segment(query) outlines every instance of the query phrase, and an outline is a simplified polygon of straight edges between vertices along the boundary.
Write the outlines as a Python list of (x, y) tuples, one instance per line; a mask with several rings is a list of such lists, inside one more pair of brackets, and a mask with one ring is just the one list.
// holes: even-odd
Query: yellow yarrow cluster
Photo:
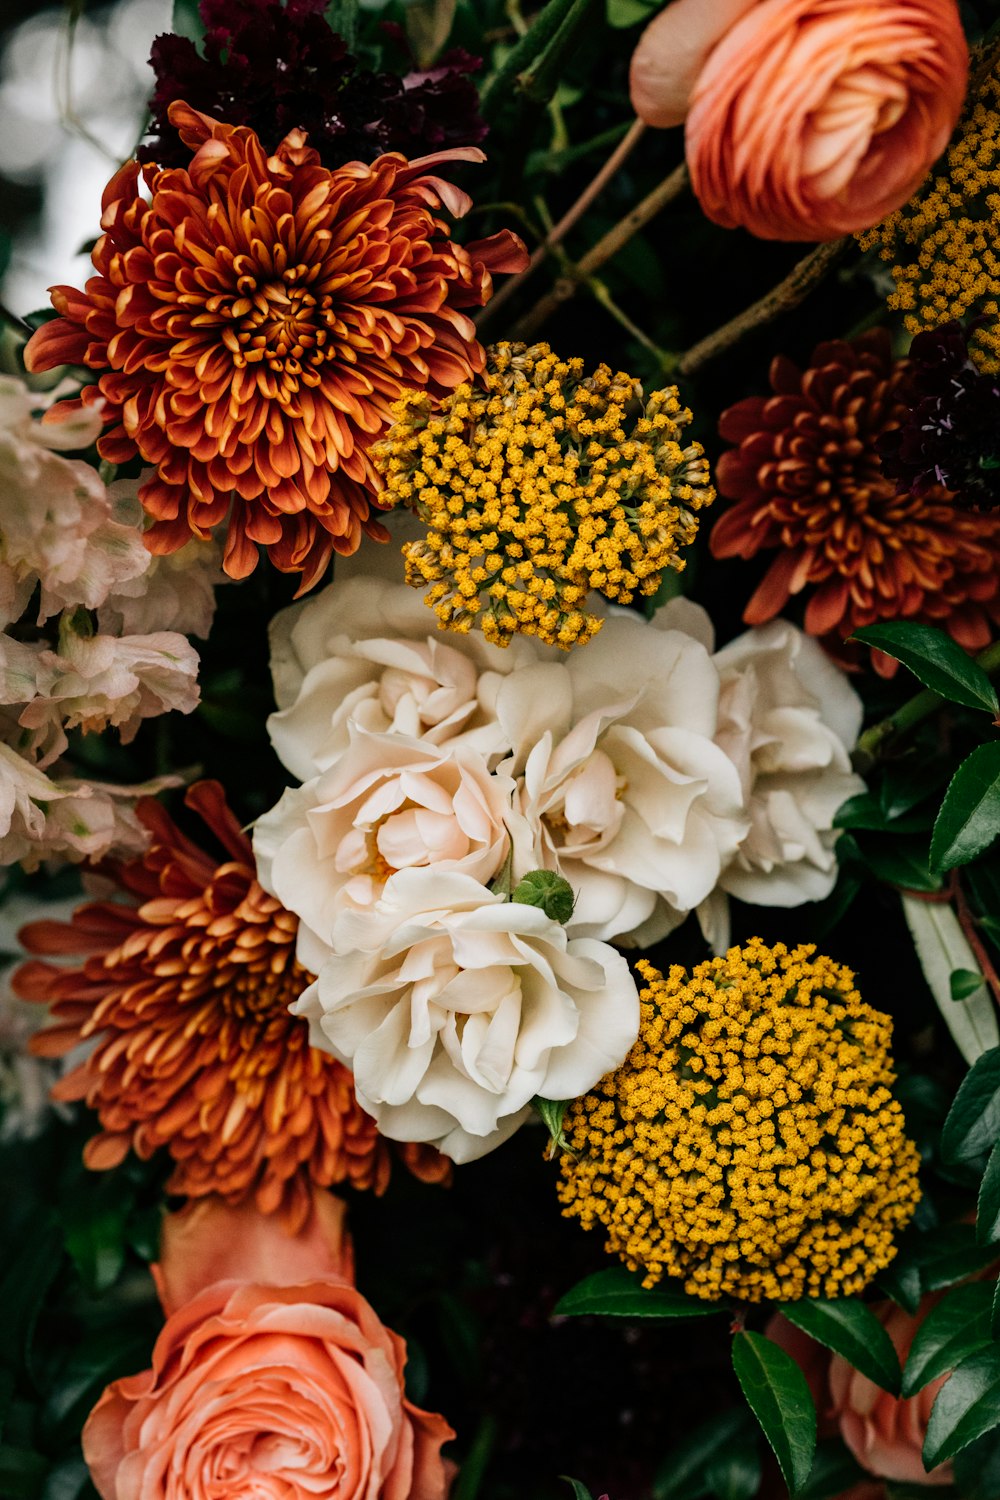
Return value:
[(404, 546), (407, 583), (430, 586), (425, 598), (443, 627), (465, 632), (476, 624), (489, 641), (506, 646), (517, 631), (566, 648), (592, 638), (602, 621), (584, 608), (590, 589), (620, 603), (657, 591), (664, 569), (684, 567), (677, 550), (693, 540), (698, 526), (693, 512), (715, 498), (702, 448), (696, 442), (682, 447), (682, 430), (692, 419), (673, 388), (655, 392), (644, 402), (640, 383), (603, 365), (586, 378), (581, 359), (559, 360), (549, 347), (501, 344), (491, 349), (482, 388), (465, 383), (439, 404), (421, 392), (407, 394), (392, 408), (396, 424), (372, 452), (386, 483), (385, 502), (411, 507), (427, 526), (426, 538)]
[(891, 1093), (890, 1018), (862, 1003), (850, 971), (804, 945), (792, 951), (755, 940), (689, 972), (675, 965), (665, 977), (645, 960), (638, 967), (646, 981), (639, 1038), (622, 1066), (569, 1108), (559, 1194), (565, 1214), (607, 1231), (606, 1247), (653, 1286), (665, 1275), (682, 1279), (687, 1293), (706, 1299), (785, 1300), (852, 1295), (864, 1288), (895, 1255), (894, 1235), (909, 1222), (919, 1198), (917, 1150), (905, 1135), (902, 1111)]
[(974, 312), (987, 320), (971, 343), (979, 367), (991, 372), (1000, 371), (1000, 77), (995, 69), (984, 82), (945, 156), (942, 172), (931, 177), (907, 204), (858, 238), (864, 249), (878, 248), (882, 258), (891, 262), (896, 289), (888, 305), (903, 311), (906, 328), (913, 334)]

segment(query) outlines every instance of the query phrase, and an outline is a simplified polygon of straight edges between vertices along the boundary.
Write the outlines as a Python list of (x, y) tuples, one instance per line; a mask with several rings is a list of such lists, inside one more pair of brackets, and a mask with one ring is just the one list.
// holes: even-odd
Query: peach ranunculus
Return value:
[(450, 1469), (439, 1449), (454, 1434), (440, 1416), (417, 1409), (403, 1395), (404, 1347), (349, 1281), (350, 1257), (340, 1201), (317, 1190), (312, 1217), (294, 1239), (250, 1207), (228, 1208), (218, 1199), (203, 1201), (165, 1220), (160, 1266), (154, 1270), (168, 1320), (155, 1346), (151, 1370), (113, 1383), (102, 1396), (83, 1430), (84, 1455), (101, 1500), (234, 1500), (241, 1495), (270, 1500), (306, 1495), (312, 1500), (444, 1500)]
[(962, 108), (968, 73), (968, 52), (956, 0), (899, 0), (877, 5), (856, 0), (676, 0), (647, 27), (632, 62), (631, 84), (633, 107), (648, 124), (667, 126), (687, 117), (686, 146), (693, 187), (707, 216), (726, 227), (743, 226), (762, 239), (832, 240), (876, 223), (910, 198), (948, 142)]

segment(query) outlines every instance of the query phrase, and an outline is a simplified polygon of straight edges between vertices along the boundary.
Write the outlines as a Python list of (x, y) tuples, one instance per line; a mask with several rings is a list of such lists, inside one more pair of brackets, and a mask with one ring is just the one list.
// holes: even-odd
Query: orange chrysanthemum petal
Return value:
[(97, 274), (82, 293), (66, 286), (51, 289), (58, 318), (38, 329), (25, 350), (30, 370), (71, 362), (101, 372), (79, 399), (102, 402), (107, 429), (98, 446), (103, 457), (118, 464), (139, 456), (156, 471), (139, 493), (153, 524), (146, 537), (152, 552), (171, 552), (229, 518), (224, 568), (235, 579), (249, 575), (263, 546), (279, 570), (303, 574), (303, 591), (320, 579), (334, 552), (353, 553), (364, 534), (385, 541), (387, 534), (374, 514), (381, 484), (367, 451), (389, 424), (391, 403), (406, 389), (421, 388), (438, 397), (482, 370), (486, 357), (464, 308), (484, 305), (492, 291), (491, 272), (519, 270), (527, 261), (522, 244), (508, 232), (462, 247), (450, 240), (441, 210), (457, 217), (469, 209), (468, 197), (432, 172), (435, 167), (484, 158), (477, 148), (452, 149), (411, 162), (396, 153), (327, 170), (297, 129), (268, 157), (252, 129), (220, 123), (176, 102), (169, 116), (194, 154), (187, 169), (125, 164), (104, 190), (102, 234), (91, 255)]
[[(308, 1024), (287, 1009), (311, 980), (295, 959), (296, 919), (258, 885), (251, 848), (214, 781), (192, 786), (185, 801), (207, 825), (224, 851), (222, 861), (184, 836), (160, 804), (149, 798), (137, 810), (152, 838), (142, 858), (106, 867), (131, 902), (94, 902), (80, 908), (69, 923), (42, 921), (26, 926), (21, 939), (29, 951), (46, 957), (22, 964), (13, 981), (22, 998), (51, 1005), (53, 1024), (36, 1035), (33, 1049), (46, 1056), (62, 1056), (88, 1037), (97, 1040), (85, 1060), (55, 1086), (60, 1099), (83, 1100), (96, 1111), (103, 1129), (86, 1146), (85, 1163), (96, 1171), (116, 1166), (132, 1147), (142, 1159), (165, 1147), (175, 1163), (168, 1190), (192, 1198), (218, 1194), (232, 1205), (251, 1198), (262, 1213), (278, 1213), (293, 1232), (309, 1208), (309, 1182), (324, 1187), (342, 1183), (383, 1192), (390, 1176), (389, 1146), (357, 1103), (350, 1071), (308, 1042)], [(398, 1152), (412, 1172), (426, 1181), (446, 1181), (450, 1165), (432, 1148), (405, 1146)], [(83, 961), (73, 966), (50, 961), (71, 955)]]
[[(971, 652), (988, 644), (1000, 622), (1000, 513), (959, 508), (940, 486), (920, 497), (899, 493), (881, 469), (877, 441), (907, 418), (908, 363), (893, 358), (888, 333), (877, 329), (850, 343), (832, 342), (817, 347), (805, 372), (780, 355), (771, 365), (771, 398), (746, 398), (721, 416), (720, 433), (735, 446), (720, 458), (716, 475), (719, 492), (736, 502), (718, 520), (710, 539), (714, 556), (749, 558), (774, 548), (778, 552), (744, 611), (745, 622), (756, 625), (775, 617), (798, 593), (806, 597), (804, 628), (850, 665), (852, 649), (842, 643), (857, 629), (883, 620), (912, 619), (940, 626)], [(871, 654), (874, 670), (889, 677), (899, 665), (880, 652)]]

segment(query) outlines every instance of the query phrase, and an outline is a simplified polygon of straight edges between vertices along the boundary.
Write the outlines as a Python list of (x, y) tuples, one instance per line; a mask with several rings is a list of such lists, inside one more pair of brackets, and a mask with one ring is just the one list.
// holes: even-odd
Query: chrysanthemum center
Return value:
[(226, 340), (238, 368), (262, 363), (284, 379), (284, 384), (296, 385), (299, 376), (308, 384), (319, 379), (312, 367), (321, 364), (326, 356), (328, 332), (323, 325), (327, 299), (318, 299), (309, 287), (289, 278), (258, 284), (252, 276), (242, 276), (238, 284), (239, 296), (231, 303), (230, 312), (237, 327)]
[(275, 965), (270, 971), (251, 969), (234, 974), (227, 982), (218, 995), (219, 1006), (226, 1013), (236, 1018), (252, 1021), (267, 1021), (288, 1013), (288, 1007), (299, 997), (312, 981), (313, 976), (295, 960), (281, 963), (282, 955), (275, 953), (273, 957)]

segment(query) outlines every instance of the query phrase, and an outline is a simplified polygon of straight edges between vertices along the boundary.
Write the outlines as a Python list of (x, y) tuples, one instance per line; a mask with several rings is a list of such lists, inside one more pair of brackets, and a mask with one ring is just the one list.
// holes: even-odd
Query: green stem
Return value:
[[(884, 744), (909, 730), (933, 714), (946, 700), (931, 689), (924, 689), (905, 703), (892, 715), (868, 729), (859, 739), (855, 753), (859, 761), (867, 764), (875, 760)], [(975, 661), (988, 675), (1000, 669), (1000, 641), (997, 641), (976, 656)]]
[(525, 34), (513, 47), (498, 71), (488, 83), (481, 96), (481, 114), (489, 122), (509, 98), (519, 76), (538, 60), (580, 0), (550, 0)]

